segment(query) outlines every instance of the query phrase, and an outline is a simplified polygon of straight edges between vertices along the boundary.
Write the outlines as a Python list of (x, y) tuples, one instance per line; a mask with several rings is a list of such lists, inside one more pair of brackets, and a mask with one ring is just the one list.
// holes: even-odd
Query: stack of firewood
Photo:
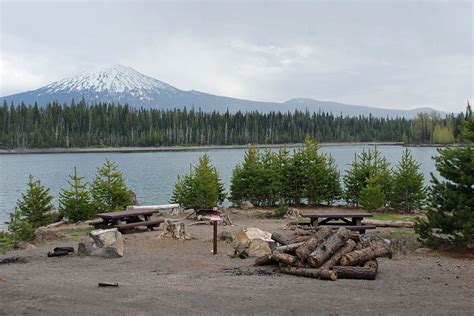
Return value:
[(357, 235), (344, 228), (340, 228), (336, 231), (328, 227), (323, 227), (312, 235), (306, 236), (300, 236), (290, 241), (277, 233), (272, 233), (272, 239), (276, 241), (278, 246), (274, 248), (271, 254), (256, 258), (255, 265), (259, 266), (275, 264), (279, 265), (278, 272), (288, 274), (328, 280), (335, 280), (339, 278), (375, 280), (378, 268), (377, 257), (391, 256), (390, 248), (382, 241), (373, 241), (363, 240)]

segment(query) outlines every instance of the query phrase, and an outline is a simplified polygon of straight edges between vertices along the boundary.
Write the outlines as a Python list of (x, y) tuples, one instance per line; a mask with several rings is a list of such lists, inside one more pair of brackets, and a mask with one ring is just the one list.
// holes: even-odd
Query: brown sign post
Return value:
[(213, 224), (213, 254), (216, 255), (217, 253), (217, 224), (221, 219), (220, 215), (218, 214), (212, 214), (211, 217), (211, 221)]

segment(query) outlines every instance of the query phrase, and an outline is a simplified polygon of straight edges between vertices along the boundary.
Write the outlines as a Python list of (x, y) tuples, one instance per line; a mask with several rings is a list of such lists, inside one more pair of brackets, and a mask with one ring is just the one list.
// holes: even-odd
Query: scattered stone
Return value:
[(49, 229), (45, 227), (39, 227), (35, 232), (35, 238), (34, 242), (36, 243), (40, 243), (48, 241), (53, 241), (60, 240), (65, 238), (65, 236), (59, 233)]
[(249, 201), (244, 201), (240, 203), (240, 208), (244, 210), (254, 209), (254, 205)]
[(91, 231), (89, 234), (90, 238), (89, 241), (79, 243), (78, 248), (78, 253), (83, 254), (89, 256), (93, 256), (111, 258), (118, 258), (123, 256), (123, 238), (121, 233), (115, 228), (103, 230), (101, 229)]
[(271, 254), (271, 250), (268, 242), (260, 239), (253, 239), (250, 243), (249, 247), (247, 252), (249, 257), (260, 257), (266, 255)]
[(10, 257), (2, 259), (0, 259), (0, 265), (5, 264), (21, 263), (25, 263), (27, 262), (26, 259), (16, 256), (14, 257)]

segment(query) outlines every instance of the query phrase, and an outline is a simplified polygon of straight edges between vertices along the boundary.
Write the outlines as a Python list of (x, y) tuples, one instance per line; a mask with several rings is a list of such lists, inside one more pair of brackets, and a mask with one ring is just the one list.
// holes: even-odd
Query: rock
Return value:
[(248, 256), (248, 247), (250, 243), (249, 241), (245, 241), (243, 242), (239, 242), (236, 247), (234, 253), (235, 256), (239, 256), (241, 258), (247, 258)]
[(34, 242), (36, 243), (40, 243), (48, 241), (52, 241), (64, 239), (65, 236), (52, 230), (50, 230), (45, 227), (39, 227), (35, 232), (35, 238)]
[(240, 208), (244, 210), (254, 209), (254, 205), (249, 201), (244, 201), (240, 203)]
[(254, 239), (260, 239), (269, 242), (274, 242), (271, 238), (272, 233), (265, 231), (261, 230), (257, 228), (251, 227), (240, 229), (236, 236), (236, 240), (239, 242), (244, 242), (248, 241), (249, 242), (253, 240)]
[(231, 232), (223, 231), (218, 234), (218, 239), (222, 241), (231, 242), (234, 240), (234, 237)]
[(113, 258), (118, 258), (123, 256), (123, 240), (122, 235), (116, 228), (103, 230), (101, 229), (91, 231), (89, 234), (89, 241), (79, 243), (78, 248), (78, 253), (83, 255), (100, 257)]
[(429, 248), (417, 248), (415, 251), (415, 253), (425, 255), (429, 254), (433, 252), (433, 249)]
[(31, 250), (36, 248), (36, 246), (30, 243), (26, 242), (21, 242), (20, 244), (19, 242), (18, 248), (24, 250)]
[(270, 254), (271, 250), (268, 242), (260, 239), (255, 239), (251, 241), (247, 251), (249, 257), (259, 257)]

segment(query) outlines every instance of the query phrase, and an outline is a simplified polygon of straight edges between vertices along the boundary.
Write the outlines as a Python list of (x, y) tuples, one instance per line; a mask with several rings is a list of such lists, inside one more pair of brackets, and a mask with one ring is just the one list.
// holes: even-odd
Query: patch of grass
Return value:
[(88, 233), (93, 230), (94, 230), (94, 227), (90, 226), (85, 226), (81, 227), (68, 227), (60, 229), (58, 230), (62, 233), (67, 234), (80, 234), (80, 233), (84, 234)]
[(417, 235), (416, 234), (413, 230), (404, 230), (400, 229), (400, 230), (391, 231), (390, 233), (390, 237), (394, 237), (404, 239), (409, 239), (416, 238)]
[(376, 220), (393, 221), (409, 221), (414, 222), (415, 218), (419, 217), (420, 215), (399, 214), (395, 213), (380, 213), (374, 212), (376, 213), (372, 213), (373, 215), (372, 219)]
[(69, 227), (60, 229), (59, 232), (65, 235), (66, 235), (65, 240), (69, 242), (79, 242), (81, 239), (81, 237), (86, 236), (90, 231), (94, 230), (94, 228), (89, 226), (84, 226), (86, 227)]

